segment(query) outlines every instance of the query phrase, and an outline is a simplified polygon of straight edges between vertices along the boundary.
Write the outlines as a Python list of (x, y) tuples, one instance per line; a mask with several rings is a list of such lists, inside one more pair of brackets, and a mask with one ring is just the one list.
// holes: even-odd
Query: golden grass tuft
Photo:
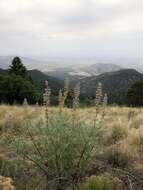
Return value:
[(11, 178), (7, 177), (0, 176), (0, 189), (5, 190), (15, 190), (15, 188), (13, 184), (13, 180)]

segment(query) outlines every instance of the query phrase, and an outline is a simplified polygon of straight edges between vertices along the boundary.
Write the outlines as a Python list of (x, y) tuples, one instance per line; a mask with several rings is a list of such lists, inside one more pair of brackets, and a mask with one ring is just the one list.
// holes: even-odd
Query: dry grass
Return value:
[[(105, 130), (105, 138), (106, 146), (112, 146), (116, 144), (125, 148), (129, 150), (133, 147), (134, 152), (141, 154), (143, 153), (143, 109), (130, 108), (122, 107), (110, 107), (106, 108), (106, 114), (103, 123)], [(40, 107), (35, 107), (29, 106), (25, 108), (20, 106), (9, 106), (1, 105), (0, 108), (0, 129), (3, 134), (7, 132), (8, 131), (10, 132), (13, 128), (17, 128), (21, 126), (21, 123), (25, 121), (27, 119), (32, 119), (32, 121), (42, 118), (43, 120), (45, 116), (45, 112), (44, 108)], [(87, 123), (93, 123), (95, 116), (96, 112), (95, 108), (87, 108), (83, 109), (78, 109), (76, 116), (78, 117), (78, 120), (82, 120), (86, 122)], [(72, 110), (65, 108), (62, 110), (71, 114)], [(130, 112), (134, 113), (132, 118), (129, 118)], [(59, 108), (50, 108), (50, 112), (55, 110)]]
[(15, 187), (13, 186), (13, 182), (11, 178), (7, 178), (2, 176), (0, 176), (0, 188), (4, 190), (15, 190)]
[[(112, 162), (121, 162), (116, 164), (122, 168), (122, 163), (124, 166), (124, 168), (128, 167), (138, 171), (143, 174), (143, 166), (142, 168), (143, 160), (143, 118), (143, 109), (120, 107), (106, 107), (106, 114), (104, 118), (103, 124), (104, 128), (104, 150), (103, 155), (104, 159), (104, 163), (108, 163), (108, 159), (110, 159), (110, 163), (112, 166)], [(10, 106), (0, 105), (0, 132), (1, 136), (6, 136), (11, 135), (15, 136), (14, 131), (19, 128), (24, 121), (28, 119), (32, 120), (33, 122), (39, 119), (45, 119), (45, 112), (44, 108), (40, 107), (30, 107)], [(78, 109), (76, 112), (76, 117), (78, 117), (78, 120), (82, 120), (86, 122), (92, 124), (95, 119), (96, 112), (95, 108), (87, 108), (83, 109)], [(8, 150), (1, 144), (0, 149), (1, 150), (0, 154), (7, 154)], [(73, 110), (65, 108), (62, 110), (72, 115)], [(116, 152), (120, 156), (120, 160), (115, 160), (114, 156)], [(60, 108), (50, 108), (50, 111), (53, 111)]]

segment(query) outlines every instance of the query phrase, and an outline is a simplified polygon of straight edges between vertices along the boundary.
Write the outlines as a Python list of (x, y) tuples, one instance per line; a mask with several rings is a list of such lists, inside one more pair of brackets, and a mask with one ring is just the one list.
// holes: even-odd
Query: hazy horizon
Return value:
[[(43, 67), (47, 68), (47, 66), (51, 67), (51, 66), (55, 67), (64, 68), (74, 66), (88, 66), (96, 64), (102, 64), (102, 66), (105, 64), (116, 65), (122, 68), (133, 68), (139, 70), (140, 68), (143, 69), (143, 60), (142, 58), (138, 58), (130, 59), (123, 57), (114, 58), (113, 56), (112, 58), (106, 57), (75, 57), (65, 56), (61, 57), (51, 56), (44, 56), (46, 57), (38, 56), (26, 56), (18, 55), (14, 54), (16, 55), (0, 55), (0, 68), (7, 68), (7, 66), (11, 64), (12, 59), (16, 56), (19, 56), (22, 60), (23, 64), (30, 66), (31, 63), (32, 68), (39, 69), (41, 68), (39, 67), (45, 68)], [(34, 66), (35, 64), (35, 68)]]

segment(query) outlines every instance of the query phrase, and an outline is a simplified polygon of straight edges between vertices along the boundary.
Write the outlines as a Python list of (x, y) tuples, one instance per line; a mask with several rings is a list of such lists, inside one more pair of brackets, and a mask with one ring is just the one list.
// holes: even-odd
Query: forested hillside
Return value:
[(122, 70), (115, 72), (107, 73), (100, 75), (96, 77), (92, 77), (86, 78), (80, 81), (81, 83), (81, 94), (84, 96), (95, 96), (96, 89), (99, 82), (101, 82), (102, 83), (103, 91), (107, 93), (108, 94), (109, 102), (110, 103), (115, 103), (124, 104), (126, 101), (126, 95), (128, 90), (131, 86), (133, 84), (137, 81), (141, 80), (143, 79), (143, 75), (135, 70), (131, 69), (124, 69), (126, 70)]

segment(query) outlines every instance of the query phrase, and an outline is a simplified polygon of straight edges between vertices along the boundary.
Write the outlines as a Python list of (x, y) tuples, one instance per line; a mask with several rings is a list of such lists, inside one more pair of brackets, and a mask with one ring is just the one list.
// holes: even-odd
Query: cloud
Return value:
[(128, 55), (130, 51), (138, 52), (137, 47), (130, 47), (132, 41), (132, 45), (138, 43), (140, 49), (143, 38), (143, 27), (142, 23), (143, 15), (143, 0), (68, 0), (26, 0), (0, 0), (0, 38), (1, 42), (0, 47), (0, 52), (6, 54), (10, 53), (31, 54), (46, 54), (46, 52), (50, 52), (56, 55), (57, 52), (64, 54), (76, 52), (82, 53), (98, 52), (107, 51), (106, 47), (110, 47), (108, 51), (111, 55), (116, 48), (119, 54), (120, 54), (124, 48), (128, 49)]

